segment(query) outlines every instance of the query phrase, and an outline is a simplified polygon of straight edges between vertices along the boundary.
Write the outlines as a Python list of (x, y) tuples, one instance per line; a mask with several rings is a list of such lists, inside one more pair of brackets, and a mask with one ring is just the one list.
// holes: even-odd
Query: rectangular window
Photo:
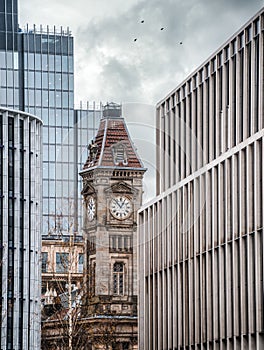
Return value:
[(80, 253), (82, 254), (79, 254), (78, 263), (78, 271), (79, 273), (83, 273), (84, 256), (84, 255), (85, 254)]
[(62, 56), (62, 71), (64, 72), (68, 72), (68, 56)]
[(56, 272), (59, 273), (64, 273), (68, 272), (69, 262), (69, 253), (61, 252), (63, 253), (56, 253)]
[(47, 252), (43, 252), (41, 253), (42, 257), (42, 273), (48, 272), (48, 254)]
[(123, 295), (124, 293), (124, 264), (121, 262), (116, 262), (113, 267), (113, 294), (118, 295)]
[(54, 71), (54, 67), (55, 67), (54, 63), (55, 59), (54, 55), (49, 55), (48, 57), (49, 71)]

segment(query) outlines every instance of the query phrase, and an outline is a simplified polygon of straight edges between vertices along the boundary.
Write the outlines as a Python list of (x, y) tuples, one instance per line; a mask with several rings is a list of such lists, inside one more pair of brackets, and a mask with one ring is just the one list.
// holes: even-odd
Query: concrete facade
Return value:
[(1, 319), (1, 325), (0, 329), (1, 335), (1, 349), (40, 349), (40, 289), (41, 281), (40, 268), (41, 256), (42, 198), (42, 122), (36, 117), (27, 113), (0, 108), (0, 234), (0, 291), (1, 301), (0, 305)]
[(264, 10), (262, 10), (234, 35), (201, 66), (157, 105), (157, 143), (158, 147), (157, 162), (158, 172), (157, 198), (142, 208), (139, 214), (139, 296), (139, 349), (162, 349), (264, 349), (263, 298), (263, 223), (264, 217), (263, 154), (264, 150), (263, 71), (263, 49)]

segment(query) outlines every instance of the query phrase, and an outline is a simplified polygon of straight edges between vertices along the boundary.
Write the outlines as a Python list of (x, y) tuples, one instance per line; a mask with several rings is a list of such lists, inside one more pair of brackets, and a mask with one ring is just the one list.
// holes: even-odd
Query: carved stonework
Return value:
[(92, 140), (90, 144), (87, 146), (88, 152), (87, 166), (90, 167), (92, 167), (93, 166), (97, 156), (99, 148), (98, 144), (96, 143)]
[(91, 184), (91, 182), (85, 181), (83, 185), (83, 189), (82, 189), (81, 193), (84, 198), (90, 195), (93, 195), (95, 193), (95, 189)]
[(121, 181), (113, 184), (104, 191), (108, 194), (114, 193), (127, 194), (134, 194), (139, 191), (135, 189), (130, 185), (127, 182)]

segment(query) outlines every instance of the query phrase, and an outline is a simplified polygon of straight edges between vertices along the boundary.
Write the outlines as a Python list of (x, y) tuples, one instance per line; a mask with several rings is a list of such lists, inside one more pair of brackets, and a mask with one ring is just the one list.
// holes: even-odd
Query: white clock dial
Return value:
[(127, 218), (131, 215), (132, 211), (132, 204), (130, 200), (127, 197), (123, 196), (116, 196), (111, 199), (110, 206), (110, 211), (113, 217), (117, 218), (115, 219), (123, 220)]
[(94, 219), (95, 215), (96, 208), (95, 201), (93, 197), (90, 197), (87, 203), (87, 212), (88, 220), (91, 221)]

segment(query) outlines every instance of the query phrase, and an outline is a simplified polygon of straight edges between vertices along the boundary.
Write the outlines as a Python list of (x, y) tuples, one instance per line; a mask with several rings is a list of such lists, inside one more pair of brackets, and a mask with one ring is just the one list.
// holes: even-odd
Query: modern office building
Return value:
[(264, 130), (263, 61), (264, 25), (264, 9), (262, 9), (184, 81), (157, 104), (157, 144), (159, 150), (157, 156), (158, 177), (157, 198), (143, 208), (139, 214), (139, 322), (139, 349), (162, 349), (264, 349), (263, 255), (264, 193), (263, 178)]
[(41, 257), (42, 195), (42, 123), (40, 119), (28, 113), (0, 108), (0, 243), (0, 265), (1, 325), (0, 329), (1, 335), (0, 345), (2, 349), (40, 349), (40, 273), (39, 262)]
[(17, 4), (17, 0), (12, 0), (8, 1), (2, 0), (0, 3), (0, 74), (0, 105), (19, 110), (19, 78), (18, 55), (18, 23)]
[[(43, 120), (43, 142), (44, 146), (43, 159), (43, 230), (40, 224), (38, 234), (50, 240), (51, 236), (56, 239), (69, 234), (70, 229), (78, 233), (78, 225), (81, 221), (82, 210), (80, 189), (82, 179), (78, 180), (78, 174), (87, 155), (87, 140), (93, 137), (101, 115), (100, 105), (91, 104), (74, 111), (74, 57), (73, 38), (69, 30), (45, 27), (19, 28), (18, 23), (18, 0), (0, 0), (0, 105), (5, 108), (19, 110), (26, 113), (16, 112), (17, 114), (26, 115), (34, 114)], [(20, 332), (25, 332), (23, 336), (23, 346), (10, 343), (12, 337), (16, 337), (16, 332), (14, 327), (14, 335), (8, 334), (7, 348), (23, 349), (36, 348), (35, 344), (28, 334), (25, 327), (21, 328), (21, 322), (27, 322), (26, 318), (19, 320), (19, 314), (15, 308), (11, 319), (15, 326), (19, 325)], [(16, 274), (27, 282), (29, 270), (24, 274)], [(7, 283), (8, 279), (4, 282), (5, 274), (2, 274), (2, 284)], [(32, 327), (33, 317), (27, 323)], [(29, 136), (25, 135), (25, 146)], [(1, 316), (5, 318), (5, 308)], [(20, 222), (16, 222), (17, 231)], [(29, 314), (31, 318), (31, 309), (28, 309)], [(5, 124), (1, 123), (2, 131)], [(29, 300), (35, 300), (31, 295)], [(0, 245), (3, 246), (2, 236)], [(25, 249), (32, 249), (28, 245)], [(42, 177), (38, 176), (37, 182)], [(32, 278), (37, 276), (32, 273)], [(40, 283), (40, 275), (37, 283)], [(34, 229), (31, 234), (35, 235)], [(2, 332), (6, 329), (4, 325)], [(3, 171), (1, 162), (1, 172)]]
[(75, 231), (80, 233), (83, 223), (83, 198), (81, 194), (82, 188), (82, 180), (79, 174), (83, 167), (87, 159), (88, 153), (88, 145), (94, 138), (97, 132), (102, 116), (102, 103), (97, 103), (93, 102), (91, 103), (87, 102), (85, 105), (81, 104), (78, 109), (75, 109), (75, 139), (74, 143), (75, 147), (75, 160), (74, 187), (75, 191), (74, 195), (75, 201), (75, 208), (78, 209), (74, 212), (79, 216), (75, 218), (76, 226)]
[[(81, 189), (81, 180), (78, 180), (78, 173), (81, 169), (81, 163), (87, 154), (85, 142), (93, 137), (99, 124), (101, 113), (100, 105), (91, 104), (74, 111), (74, 40), (69, 29), (65, 30), (47, 27), (32, 27), (18, 28), (18, 0), (2, 0), (0, 6), (0, 105), (10, 108), (27, 112), (36, 115), (43, 120), (43, 235), (53, 235), (58, 237), (62, 234), (67, 234), (69, 227), (74, 226), (74, 230), (78, 232), (78, 225), (81, 221), (80, 190), (78, 193), (77, 188)], [(63, 220), (58, 224), (57, 214), (60, 218), (63, 213)]]

